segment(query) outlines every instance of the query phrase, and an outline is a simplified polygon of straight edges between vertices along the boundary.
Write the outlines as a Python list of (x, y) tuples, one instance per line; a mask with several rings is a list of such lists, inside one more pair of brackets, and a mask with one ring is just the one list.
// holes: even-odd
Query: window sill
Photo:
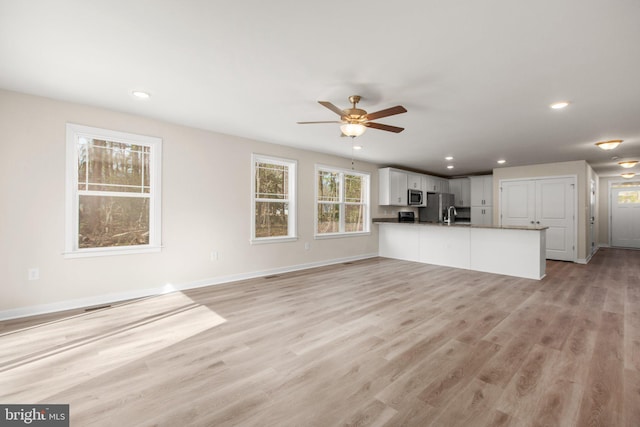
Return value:
[(368, 232), (358, 232), (340, 233), (336, 233), (324, 234), (314, 235), (314, 239), (316, 240), (329, 239), (337, 238), (352, 237), (358, 237), (367, 236), (371, 234), (371, 233), (367, 231)]
[(252, 245), (257, 244), (263, 244), (280, 243), (297, 241), (299, 237), (295, 236), (293, 237), (287, 236), (283, 237), (276, 237), (262, 238), (249, 240)]
[(142, 247), (130, 246), (128, 247), (100, 248), (85, 249), (69, 252), (63, 252), (64, 258), (70, 258), (68, 259), (79, 258), (110, 256), (134, 254), (155, 253), (161, 252), (162, 246), (144, 246)]

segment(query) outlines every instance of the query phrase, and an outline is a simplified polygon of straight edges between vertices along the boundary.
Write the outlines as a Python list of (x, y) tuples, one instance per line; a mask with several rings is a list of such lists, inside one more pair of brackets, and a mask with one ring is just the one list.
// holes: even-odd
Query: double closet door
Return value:
[(501, 225), (508, 226), (546, 226), (546, 258), (555, 260), (576, 261), (576, 233), (575, 228), (576, 180), (572, 177), (562, 177), (560, 178), (530, 179), (524, 180), (506, 180), (501, 182), (501, 194), (500, 211)]

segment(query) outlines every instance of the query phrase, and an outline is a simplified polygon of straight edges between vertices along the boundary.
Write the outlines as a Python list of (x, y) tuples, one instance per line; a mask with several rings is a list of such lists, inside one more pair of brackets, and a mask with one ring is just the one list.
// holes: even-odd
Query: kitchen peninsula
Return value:
[(451, 224), (416, 222), (405, 222), (399, 223), (397, 219), (388, 219), (373, 219), (373, 223), (379, 225), (379, 255), (385, 257), (472, 270), (540, 280), (545, 276), (546, 261), (545, 257), (546, 237), (546, 227), (521, 227), (457, 224)]

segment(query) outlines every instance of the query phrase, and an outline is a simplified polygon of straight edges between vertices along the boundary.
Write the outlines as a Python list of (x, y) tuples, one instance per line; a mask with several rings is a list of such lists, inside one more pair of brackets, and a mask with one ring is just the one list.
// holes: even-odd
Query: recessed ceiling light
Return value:
[(452, 169), (455, 167), (453, 165), (449, 165), (448, 164), (447, 169)]
[(551, 108), (554, 109), (562, 109), (568, 106), (570, 102), (566, 101), (560, 101), (562, 102), (557, 102), (550, 105)]
[(637, 161), (625, 161), (621, 162), (618, 162), (619, 165), (624, 168), (630, 168), (634, 166), (639, 162)]
[(626, 179), (629, 179), (634, 177), (635, 175), (635, 173), (625, 173), (621, 174), (622, 177)]
[(446, 159), (445, 160), (449, 161), (453, 160), (453, 157), (452, 156), (448, 156), (444, 158)]
[(620, 145), (623, 141), (624, 140), (608, 140), (610, 141), (605, 141), (597, 142), (595, 145), (604, 150), (610, 150), (614, 149)]
[(502, 159), (501, 159), (497, 161), (498, 164), (502, 164), (506, 163), (506, 160)]
[(146, 92), (142, 91), (133, 91), (132, 94), (134, 96), (141, 99), (148, 99), (150, 96), (150, 94)]
[(355, 150), (361, 150), (362, 148), (362, 146), (356, 145), (354, 145), (353, 148)]

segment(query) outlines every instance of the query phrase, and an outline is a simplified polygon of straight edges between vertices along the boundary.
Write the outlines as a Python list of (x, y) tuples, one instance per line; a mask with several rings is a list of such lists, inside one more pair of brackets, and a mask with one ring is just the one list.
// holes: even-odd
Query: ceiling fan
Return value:
[(357, 137), (363, 134), (367, 127), (397, 133), (403, 132), (404, 128), (393, 126), (372, 122), (373, 120), (407, 112), (405, 108), (399, 105), (372, 113), (367, 113), (365, 110), (357, 108), (357, 103), (361, 100), (361, 96), (357, 95), (351, 95), (348, 101), (352, 103), (352, 108), (342, 110), (331, 103), (326, 101), (317, 101), (322, 105), (340, 116), (340, 121), (296, 122), (299, 124), (308, 124), (337, 123), (341, 124), (340, 128), (343, 136)]

